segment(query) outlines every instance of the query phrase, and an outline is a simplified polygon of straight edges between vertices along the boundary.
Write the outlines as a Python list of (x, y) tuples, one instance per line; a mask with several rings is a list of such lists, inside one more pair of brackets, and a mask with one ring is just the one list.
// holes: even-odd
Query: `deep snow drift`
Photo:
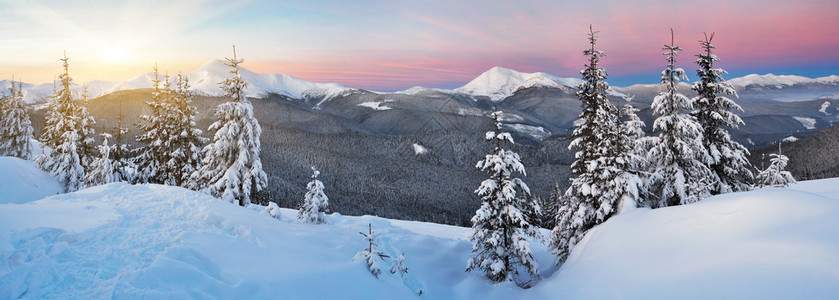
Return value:
[[(561, 269), (553, 268), (554, 257), (538, 242), (531, 243), (544, 278), (535, 288), (523, 290), (510, 283), (493, 284), (477, 273), (463, 272), (470, 253), (469, 228), (370, 217), (330, 216), (331, 224), (315, 225), (295, 222), (296, 210), (283, 209), (281, 221), (271, 217), (256, 206), (242, 208), (185, 189), (155, 185), (111, 184), (21, 204), (0, 204), (0, 298), (106, 298), (113, 297), (323, 299), (409, 299), (422, 289), (421, 299), (504, 299), (623, 298), (640, 299), (839, 298), (839, 179), (802, 182), (789, 189), (769, 189), (713, 197), (691, 205), (652, 210), (638, 209), (616, 216), (590, 232)], [(373, 278), (362, 261), (352, 261), (354, 254), (367, 246), (359, 232), (366, 231), (368, 222), (379, 235), (380, 250), (394, 257), (404, 252), (408, 271), (406, 279), (388, 273), (389, 260), (379, 279)], [(1, 176), (12, 177), (32, 171), (12, 164), (0, 164)], [(3, 185), (0, 194), (5, 195), (17, 187)], [(17, 198), (6, 202), (27, 202)]]
[(0, 156), (0, 204), (11, 203), (23, 203), (41, 199), (48, 196), (62, 193), (64, 189), (55, 178), (37, 168), (34, 162), (11, 157), (6, 157)]

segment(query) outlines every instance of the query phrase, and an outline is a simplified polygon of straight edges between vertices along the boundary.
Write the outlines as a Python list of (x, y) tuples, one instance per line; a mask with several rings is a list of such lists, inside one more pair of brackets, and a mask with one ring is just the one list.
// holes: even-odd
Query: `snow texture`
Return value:
[(11, 203), (25, 203), (60, 193), (64, 191), (63, 187), (56, 178), (37, 168), (34, 162), (13, 157), (0, 157), (0, 193), (0, 204)]
[[(481, 276), (463, 272), (462, 262), (470, 256), (469, 228), (420, 222), (392, 220), (369, 216), (354, 217), (331, 214), (334, 224), (315, 226), (294, 222), (297, 210), (281, 209), (282, 221), (250, 208), (239, 208), (200, 193), (177, 187), (115, 183), (22, 204), (0, 204), (0, 298), (98, 298), (355, 299), (412, 299), (422, 290), (421, 298), (434, 299), (797, 299), (837, 299), (839, 293), (839, 178), (800, 182), (790, 188), (772, 188), (714, 196), (699, 203), (653, 210), (637, 209), (619, 215), (591, 230), (562, 267), (542, 269), (543, 281), (529, 289), (521, 289), (508, 282), (493, 284)], [(351, 261), (356, 252), (369, 244), (358, 236), (371, 222), (379, 236), (379, 250), (393, 257), (406, 254), (401, 264), (409, 269), (404, 282), (397, 274), (383, 273), (377, 281), (363, 263)], [(0, 177), (10, 178), (38, 170), (31, 164), (15, 158), (0, 158)], [(541, 265), (552, 265), (554, 258), (542, 244), (532, 243), (534, 256)], [(23, 192), (17, 186), (0, 185), (0, 196)], [(26, 198), (37, 197), (40, 191), (32, 188)], [(384, 263), (384, 271), (390, 270), (394, 264)]]

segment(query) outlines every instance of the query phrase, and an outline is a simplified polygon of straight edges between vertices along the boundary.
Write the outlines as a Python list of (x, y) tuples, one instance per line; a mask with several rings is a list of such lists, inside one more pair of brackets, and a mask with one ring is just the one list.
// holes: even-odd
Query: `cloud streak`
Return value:
[[(188, 71), (211, 59), (228, 55), (234, 42), (246, 60), (246, 67), (258, 72), (287, 74), (315, 81), (335, 81), (349, 86), (390, 91), (417, 85), (449, 88), (459, 86), (493, 66), (503, 66), (526, 72), (541, 71), (574, 78), (584, 63), (585, 33), (590, 23), (600, 32), (600, 48), (608, 53), (603, 62), (613, 83), (656, 82), (664, 61), (659, 49), (669, 38), (669, 28), (676, 30), (676, 42), (685, 49), (678, 65), (690, 70), (703, 32), (716, 32), (715, 44), (723, 67), (736, 76), (754, 72), (795, 73), (808, 76), (823, 76), (839, 67), (839, 21), (832, 15), (839, 10), (839, 2), (831, 0), (791, 1), (589, 1), (585, 2), (531, 1), (516, 3), (505, 1), (364, 1), (233, 1), (192, 2), (152, 1), (97, 1), (85, 6), (33, 1), (0, 4), (1, 34), (5, 37), (0, 52), (0, 76), (10, 76), (15, 70), (31, 81), (49, 81), (54, 75), (42, 69), (60, 69), (57, 59), (65, 47), (70, 54), (77, 79), (123, 80), (150, 69), (156, 60), (165, 71)], [(106, 49), (123, 49), (130, 57), (123, 62), (103, 63)]]

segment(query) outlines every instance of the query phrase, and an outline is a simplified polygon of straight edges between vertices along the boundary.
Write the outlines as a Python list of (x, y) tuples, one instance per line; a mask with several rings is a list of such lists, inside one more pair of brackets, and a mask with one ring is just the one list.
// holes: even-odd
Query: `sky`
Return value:
[(784, 74), (820, 77), (839, 73), (839, 0), (779, 1), (775, 0), (651, 1), (574, 1), (436, 0), (414, 1), (386, 0), (326, 1), (309, 0), (293, 1), (178, 1), (140, 0), (118, 1), (0, 1), (0, 79), (19, 78), (31, 83), (50, 82), (61, 69), (59, 60), (66, 49), (74, 81), (81, 83), (92, 80), (123, 81), (152, 70), (156, 62), (163, 73), (189, 72), (212, 59), (232, 56), (232, 45), (236, 45), (237, 55), (245, 59), (244, 67), (254, 72), (286, 74), (317, 82), (331, 82), (378, 91), (398, 91), (414, 86), (455, 88), (497, 65), (524, 72), (545, 72), (563, 77), (577, 77), (585, 62), (586, 35), (591, 24), (599, 33), (598, 47), (607, 54), (600, 64), (609, 72), (611, 85), (657, 82), (666, 63), (661, 47), (670, 41), (670, 28), (675, 31), (675, 43), (684, 49), (677, 63), (692, 75), (702, 33), (716, 33), (713, 42), (721, 61), (716, 65), (727, 70), (730, 78), (751, 74)]

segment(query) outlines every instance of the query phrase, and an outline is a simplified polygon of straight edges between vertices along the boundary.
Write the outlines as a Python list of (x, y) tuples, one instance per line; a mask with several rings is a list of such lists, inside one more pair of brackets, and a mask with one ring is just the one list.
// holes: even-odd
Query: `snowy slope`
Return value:
[(543, 87), (565, 88), (578, 86), (582, 81), (577, 78), (563, 78), (542, 72), (532, 73), (523, 73), (503, 67), (494, 67), (483, 73), (462, 87), (457, 88), (453, 91), (479, 96), (486, 96), (495, 101), (500, 101), (512, 95), (518, 90), (525, 88), (538, 86)]
[[(654, 210), (638, 209), (614, 217), (588, 234), (559, 271), (552, 264), (554, 259), (541, 243), (531, 242), (544, 278), (538, 285), (525, 291), (509, 283), (492, 284), (477, 273), (464, 273), (470, 249), (469, 228), (377, 218), (330, 215), (331, 224), (315, 225), (293, 222), (297, 211), (284, 209), (279, 222), (260, 211), (258, 205), (243, 209), (182, 188), (153, 185), (111, 184), (23, 204), (0, 204), (0, 298), (152, 298), (295, 299), (411, 299), (419, 289), (427, 299), (834, 299), (839, 295), (839, 179), (803, 182), (789, 189), (770, 189), (712, 197), (695, 204)], [(386, 272), (376, 280), (360, 261), (351, 261), (355, 253), (367, 245), (358, 232), (366, 229), (369, 222), (379, 234), (380, 250), (392, 256), (404, 252), (409, 276), (404, 280)], [(5, 166), (0, 173), (12, 172)]]
[(37, 168), (35, 162), (12, 157), (0, 157), (0, 175), (0, 204), (13, 203), (24, 203), (41, 199), (45, 197), (64, 192), (63, 188), (55, 178)]

